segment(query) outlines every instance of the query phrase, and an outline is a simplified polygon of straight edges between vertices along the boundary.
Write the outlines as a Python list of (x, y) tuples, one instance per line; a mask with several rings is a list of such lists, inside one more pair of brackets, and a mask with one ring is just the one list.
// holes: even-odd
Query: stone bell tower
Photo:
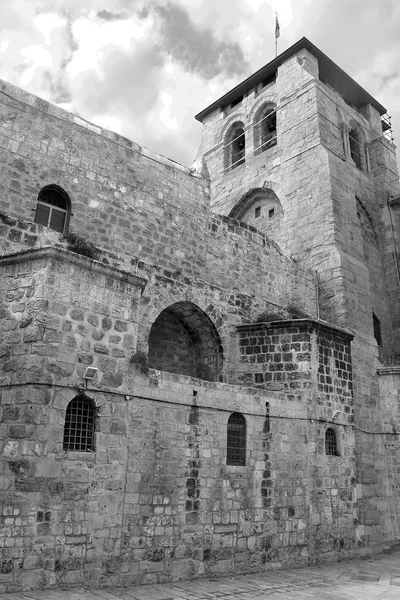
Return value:
[(385, 108), (305, 37), (201, 112), (196, 117), (203, 125), (203, 134), (198, 156), (210, 173), (212, 209), (262, 230), (279, 245), (283, 253), (319, 273), (319, 318), (349, 329), (356, 334), (352, 346), (354, 373), (355, 426), (357, 439), (358, 499), (362, 535), (368, 540), (379, 540), (385, 530), (399, 529), (398, 515), (393, 526), (393, 504), (399, 481), (391, 488), (385, 474), (384, 458), (390, 440), (382, 434), (392, 427), (385, 423), (385, 418), (398, 423), (400, 415), (393, 415), (387, 405), (387, 394), (397, 393), (399, 373), (390, 374), (398, 381), (387, 386), (388, 366), (400, 362), (400, 286), (397, 231), (398, 227), (399, 187), (395, 148)]

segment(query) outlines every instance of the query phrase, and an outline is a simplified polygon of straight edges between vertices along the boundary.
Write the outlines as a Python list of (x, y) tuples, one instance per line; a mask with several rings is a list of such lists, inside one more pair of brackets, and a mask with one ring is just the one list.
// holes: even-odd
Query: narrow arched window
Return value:
[(66, 412), (65, 420), (63, 446), (64, 450), (68, 450), (86, 452), (94, 451), (95, 415), (94, 405), (91, 399), (82, 395), (74, 397), (68, 405)]
[(61, 233), (65, 233), (68, 224), (70, 209), (70, 201), (66, 192), (57, 186), (47, 186), (40, 191), (38, 197), (34, 222), (45, 226)]
[(229, 418), (227, 426), (227, 465), (246, 465), (246, 419), (239, 413), (232, 413)]
[(276, 145), (277, 141), (276, 107), (265, 107), (257, 112), (254, 127), (254, 141), (255, 153), (258, 154)]
[(349, 139), (350, 155), (356, 166), (360, 170), (362, 170), (362, 145), (361, 141), (360, 136), (357, 130), (353, 127), (349, 133)]
[(245, 162), (245, 138), (244, 127), (241, 122), (237, 122), (230, 129), (226, 138), (225, 151), (225, 169), (232, 169), (237, 167)]
[(374, 336), (377, 343), (380, 347), (382, 344), (382, 340), (381, 323), (378, 317), (373, 313), (373, 326)]
[(337, 456), (339, 455), (337, 443), (336, 431), (332, 428), (328, 428), (326, 431), (325, 438), (325, 451), (326, 455), (330, 455)]

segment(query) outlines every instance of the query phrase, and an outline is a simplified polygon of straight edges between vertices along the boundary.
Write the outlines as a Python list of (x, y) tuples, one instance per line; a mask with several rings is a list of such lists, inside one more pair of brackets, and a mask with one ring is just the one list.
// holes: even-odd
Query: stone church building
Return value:
[(399, 269), (400, 193), (391, 125), (385, 108), (305, 37), (197, 115), (204, 128), (197, 160), (189, 169), (4, 82), (0, 82), (0, 457), (0, 592), (57, 586), (142, 584), (233, 573), (258, 572), (338, 560), (398, 541), (400, 522), (400, 273)]

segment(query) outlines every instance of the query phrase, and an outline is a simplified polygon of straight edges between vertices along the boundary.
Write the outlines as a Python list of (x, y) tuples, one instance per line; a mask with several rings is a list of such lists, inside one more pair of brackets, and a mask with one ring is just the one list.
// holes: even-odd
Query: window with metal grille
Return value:
[(69, 404), (66, 411), (63, 446), (64, 450), (88, 452), (94, 451), (95, 414), (94, 406), (92, 400), (84, 396), (76, 396)]
[(37, 204), (34, 222), (64, 234), (66, 230), (69, 213), (70, 202), (67, 194), (62, 189), (55, 186), (47, 186), (40, 191)]
[(239, 413), (232, 413), (228, 420), (227, 431), (227, 465), (246, 465), (246, 419)]
[(329, 428), (326, 430), (325, 439), (325, 451), (327, 455), (329, 455), (338, 456), (339, 454), (337, 444), (336, 432), (333, 428)]

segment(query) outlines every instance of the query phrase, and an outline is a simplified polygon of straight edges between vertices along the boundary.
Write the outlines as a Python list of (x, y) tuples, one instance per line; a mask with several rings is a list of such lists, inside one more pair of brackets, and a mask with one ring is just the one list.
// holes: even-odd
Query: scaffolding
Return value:
[(393, 143), (394, 142), (394, 138), (392, 126), (391, 121), (391, 115), (390, 117), (387, 113), (383, 115), (382, 114), (381, 119), (382, 131), (385, 138), (389, 140), (389, 141)]

